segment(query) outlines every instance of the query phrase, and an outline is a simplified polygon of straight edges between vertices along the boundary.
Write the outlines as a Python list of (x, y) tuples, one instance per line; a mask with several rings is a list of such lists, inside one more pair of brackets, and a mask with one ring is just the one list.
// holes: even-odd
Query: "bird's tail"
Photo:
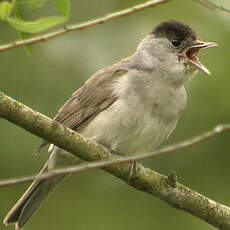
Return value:
[[(62, 175), (54, 177), (47, 179), (38, 179), (34, 181), (24, 194), (9, 212), (5, 218), (3, 222), (6, 226), (9, 224), (15, 223), (15, 228), (20, 229), (36, 211), (54, 188), (64, 180), (68, 175)], [(66, 160), (66, 156), (63, 157), (63, 154), (57, 153), (59, 149), (55, 147), (54, 151), (52, 151), (50, 158), (44, 167), (41, 171), (39, 175), (44, 173), (55, 167), (67, 164), (70, 159)]]

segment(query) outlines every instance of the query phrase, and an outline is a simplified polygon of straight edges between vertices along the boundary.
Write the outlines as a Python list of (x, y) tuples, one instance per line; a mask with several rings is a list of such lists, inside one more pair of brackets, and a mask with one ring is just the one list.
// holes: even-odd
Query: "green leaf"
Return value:
[(25, 0), (24, 2), (26, 6), (30, 9), (34, 10), (42, 7), (47, 0)]
[(12, 4), (7, 1), (4, 1), (0, 3), (0, 18), (1, 20), (5, 20), (6, 18), (10, 16), (11, 11), (12, 7)]
[[(24, 19), (24, 15), (22, 11), (21, 6), (18, 5), (14, 7), (15, 16), (18, 18), (23, 19)], [(19, 38), (23, 40), (31, 37), (32, 35), (28, 33), (17, 31), (18, 35)], [(32, 54), (32, 49), (33, 45), (32, 44), (28, 44), (23, 46), (28, 55)]]
[[(23, 40), (31, 37), (31, 34), (23, 32), (17, 31), (18, 33), (19, 38)], [(32, 44), (28, 45), (25, 45), (23, 46), (28, 55), (32, 54)]]
[(70, 13), (70, 1), (68, 0), (53, 0), (56, 7), (64, 16), (69, 17)]
[(11, 17), (7, 18), (7, 20), (11, 26), (12, 26), (17, 30), (22, 32), (31, 33), (35, 33), (42, 32), (60, 24), (65, 22), (68, 18), (63, 16), (55, 16), (51, 17), (46, 17), (33, 21), (25, 21), (25, 20), (14, 17)]

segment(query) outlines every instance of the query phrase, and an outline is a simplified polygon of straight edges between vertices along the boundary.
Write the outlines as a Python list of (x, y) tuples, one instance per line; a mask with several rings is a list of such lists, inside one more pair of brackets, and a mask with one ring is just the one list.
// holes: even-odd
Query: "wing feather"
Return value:
[(76, 130), (88, 123), (92, 119), (100, 112), (108, 107), (116, 101), (117, 97), (112, 93), (112, 89), (111, 84), (114, 80), (128, 72), (127, 70), (123, 69), (113, 69), (110, 67), (97, 72), (80, 88), (74, 93), (71, 97), (60, 109), (57, 115), (54, 120), (74, 130)]

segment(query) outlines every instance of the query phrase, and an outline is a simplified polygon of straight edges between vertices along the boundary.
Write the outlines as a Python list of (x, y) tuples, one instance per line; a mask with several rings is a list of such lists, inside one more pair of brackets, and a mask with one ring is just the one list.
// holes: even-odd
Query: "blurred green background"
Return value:
[[(196, 30), (203, 40), (217, 42), (219, 46), (200, 53), (200, 60), (212, 71), (212, 77), (208, 78), (202, 72), (187, 86), (188, 96), (188, 104), (176, 130), (166, 144), (178, 142), (207, 130), (218, 124), (230, 122), (230, 78), (229, 74), (230, 54), (230, 17), (210, 10), (193, 1), (175, 0), (155, 8), (151, 8), (85, 30), (70, 33), (57, 39), (34, 45), (32, 55), (27, 55), (23, 48), (14, 49), (0, 54), (0, 63), (1, 79), (0, 90), (14, 98), (50, 117), (54, 116), (59, 108), (77, 88), (81, 86), (94, 72), (117, 61), (133, 53), (139, 41), (160, 22), (170, 19), (178, 20), (188, 24)], [(68, 179), (43, 205), (36, 214), (25, 226), (25, 230), (53, 229), (83, 230), (90, 229), (111, 230), (124, 229), (128, 230), (151, 229), (171, 230), (182, 229), (192, 230), (197, 229), (207, 230), (215, 228), (184, 212), (175, 209), (163, 202), (149, 195), (133, 189), (123, 182), (101, 170), (94, 170), (77, 174)], [(204, 195), (226, 205), (230, 206), (230, 170), (229, 166), (230, 158), (230, 133), (226, 132), (212, 139), (186, 150), (150, 159), (142, 163), (157, 171), (167, 175), (173, 170), (177, 172), (179, 182)], [(49, 155), (44, 151), (36, 157), (31, 154), (40, 142), (39, 138), (4, 120), (0, 120), (0, 179), (38, 172)], [(120, 0), (79, 0), (72, 1), (71, 22), (81, 21), (142, 2), (135, 0), (124, 1)], [(9, 187), (0, 188), (0, 220), (2, 221), (7, 212), (27, 188), (29, 184), (22, 184)], [(7, 25), (1, 22), (0, 26), (1, 30), (0, 43), (15, 39), (16, 32)], [(46, 4), (37, 15), (49, 15), (56, 11), (50, 4)], [(0, 224), (0, 229), (5, 229), (4, 225)], [(221, 2), (229, 5), (228, 0)]]

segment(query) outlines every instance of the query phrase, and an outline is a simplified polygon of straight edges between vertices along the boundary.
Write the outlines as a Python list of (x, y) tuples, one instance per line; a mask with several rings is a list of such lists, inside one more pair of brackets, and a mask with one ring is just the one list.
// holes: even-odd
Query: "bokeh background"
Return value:
[[(230, 17), (216, 12), (206, 8), (194, 1), (177, 0), (121, 18), (84, 30), (67, 34), (54, 40), (34, 45), (32, 55), (27, 55), (23, 48), (14, 49), (0, 54), (0, 90), (14, 98), (50, 117), (54, 116), (59, 108), (77, 88), (81, 86), (94, 72), (117, 61), (133, 53), (139, 41), (160, 22), (170, 19), (179, 20), (190, 25), (194, 28), (205, 41), (213, 41), (218, 43), (220, 47), (210, 49), (200, 53), (200, 60), (212, 71), (212, 77), (206, 77), (202, 72), (187, 86), (188, 96), (188, 104), (176, 130), (166, 144), (178, 142), (203, 132), (217, 125), (230, 122)], [(27, 224), (24, 229), (75, 230), (85, 230), (89, 229), (100, 230), (111, 230), (124, 229), (129, 230), (150, 229), (173, 230), (183, 229), (192, 230), (196, 229), (209, 230), (214, 228), (206, 223), (184, 212), (175, 209), (163, 202), (128, 186), (123, 182), (101, 170), (80, 173), (71, 177), (51, 195), (35, 215)], [(159, 172), (167, 175), (173, 170), (177, 171), (179, 181), (194, 190), (230, 207), (230, 133), (226, 132), (212, 139), (186, 150), (174, 153), (170, 155), (156, 157), (142, 162), (147, 166)], [(47, 151), (43, 151), (36, 157), (31, 154), (40, 142), (39, 138), (4, 120), (0, 120), (0, 179), (30, 174), (38, 172), (48, 157)], [(79, 0), (72, 1), (71, 22), (78, 22), (142, 2), (135, 0), (124, 1), (120, 0)], [(7, 212), (30, 184), (21, 184), (8, 187), (0, 188), (0, 220), (2, 221)], [(1, 32), (0, 41), (4, 42), (15, 39), (16, 32), (6, 24), (0, 23)], [(36, 15), (50, 15), (57, 12), (48, 2)], [(230, 8), (228, 0), (223, 1)], [(0, 229), (5, 229), (4, 225), (0, 224)], [(13, 225), (7, 229), (13, 229)]]

